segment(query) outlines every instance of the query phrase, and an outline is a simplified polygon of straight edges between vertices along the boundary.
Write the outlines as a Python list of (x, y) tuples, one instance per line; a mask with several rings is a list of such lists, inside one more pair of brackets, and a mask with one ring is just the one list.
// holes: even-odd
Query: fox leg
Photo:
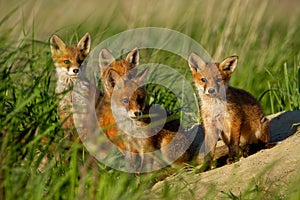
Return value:
[(216, 168), (216, 163), (214, 161), (214, 157), (215, 153), (216, 145), (214, 145), (211, 150), (209, 154), (206, 155), (204, 159), (204, 163), (207, 163), (207, 165), (209, 169), (213, 169)]
[(129, 152), (130, 151), (125, 151), (125, 156), (124, 154), (125, 158), (125, 167), (127, 170), (131, 170), (133, 166), (134, 160), (133, 162), (132, 156), (133, 158), (133, 153)]
[(139, 165), (137, 169), (138, 173), (139, 173), (143, 170), (144, 166), (144, 163), (145, 155), (143, 151), (139, 151), (138, 153), (139, 159)]
[(214, 162), (214, 158), (217, 141), (218, 141), (219, 134), (218, 132), (220, 131), (216, 128), (210, 128), (212, 129), (208, 129), (205, 133), (205, 137), (204, 141), (205, 147), (205, 153), (206, 155), (204, 157), (204, 168), (208, 169), (212, 169), (216, 167), (216, 165)]
[(231, 130), (229, 142), (228, 146), (229, 150), (229, 155), (227, 161), (228, 164), (230, 164), (238, 160), (240, 156), (241, 150), (239, 146), (240, 136), (240, 127), (238, 126), (234, 127), (232, 127)]
[(138, 151), (137, 153), (136, 149), (129, 147), (125, 152), (125, 167), (126, 169), (131, 171), (131, 170), (135, 169), (139, 166), (137, 160), (138, 155), (139, 157)]
[(263, 144), (267, 144), (269, 142), (270, 138), (270, 126), (269, 122), (270, 123), (268, 119), (265, 117), (264, 117), (260, 120), (261, 126), (261, 133), (258, 139), (260, 143), (261, 142)]
[(150, 157), (152, 156), (145, 153), (147, 152), (143, 151), (139, 153), (140, 161), (140, 165), (138, 170), (139, 172), (143, 171), (148, 172), (146, 171), (151, 171), (153, 167), (153, 163), (154, 161), (152, 157)]
[(250, 155), (250, 151), (252, 147), (253, 146), (249, 144), (245, 144), (242, 148), (242, 156), (245, 158), (249, 156)]

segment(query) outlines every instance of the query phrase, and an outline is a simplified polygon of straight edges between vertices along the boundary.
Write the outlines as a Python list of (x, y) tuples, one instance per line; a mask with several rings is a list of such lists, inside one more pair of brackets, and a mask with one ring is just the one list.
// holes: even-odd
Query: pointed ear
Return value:
[(128, 62), (134, 67), (138, 65), (139, 65), (139, 52), (138, 48), (134, 48), (134, 49), (130, 51), (127, 55), (125, 60)]
[(121, 77), (117, 72), (113, 70), (109, 70), (108, 74), (103, 78), (106, 80), (103, 80), (104, 82), (103, 86), (105, 90), (109, 96), (111, 95), (114, 88), (118, 80), (122, 78)]
[(194, 53), (191, 53), (191, 54), (188, 59), (188, 61), (190, 68), (193, 73), (200, 71), (202, 68), (206, 66), (206, 64), (201, 58), (201, 57)]
[(147, 73), (148, 73), (149, 69), (150, 68), (147, 68), (145, 69), (136, 77), (135, 78), (136, 83), (141, 84), (145, 82)]
[(91, 45), (91, 38), (89, 33), (86, 33), (80, 40), (77, 45), (77, 46), (84, 55), (87, 56), (89, 54)]
[(112, 79), (110, 80), (113, 80), (114, 78), (114, 82), (113, 86), (111, 81), (110, 90), (112, 91), (115, 89), (113, 88), (121, 89), (125, 88), (125, 80), (124, 78), (126, 77), (121, 77), (117, 72), (113, 71), (112, 72), (111, 77)]
[(105, 48), (101, 50), (99, 54), (99, 65), (102, 72), (110, 66), (110, 64), (114, 62), (115, 60), (115, 59), (111, 53)]
[(50, 42), (51, 52), (52, 54), (56, 53), (58, 51), (62, 51), (66, 46), (64, 42), (56, 35), (54, 35), (50, 38)]
[(233, 56), (229, 57), (225, 59), (220, 63), (219, 68), (222, 71), (226, 73), (231, 74), (235, 69), (237, 64), (238, 58), (238, 56)]

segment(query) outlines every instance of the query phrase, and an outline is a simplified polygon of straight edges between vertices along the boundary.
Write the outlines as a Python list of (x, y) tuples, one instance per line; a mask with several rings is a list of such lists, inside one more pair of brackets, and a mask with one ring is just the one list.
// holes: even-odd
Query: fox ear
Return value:
[(91, 38), (89, 33), (86, 33), (80, 40), (77, 45), (77, 46), (84, 55), (87, 56), (89, 54), (91, 45)]
[(56, 53), (58, 51), (62, 51), (66, 46), (64, 42), (56, 35), (53, 35), (50, 39), (50, 45), (52, 54)]
[(202, 59), (201, 57), (194, 53), (191, 53), (190, 57), (189, 55), (188, 61), (190, 68), (193, 73), (198, 72), (204, 67), (206, 66), (206, 64)]
[(225, 59), (220, 63), (219, 68), (222, 71), (226, 73), (231, 74), (235, 69), (237, 64), (238, 58), (238, 56), (233, 56), (229, 57)]
[[(117, 81), (121, 79), (121, 77), (117, 72), (113, 70), (109, 70), (109, 71), (105, 78), (104, 83), (104, 89), (105, 89), (107, 94), (111, 95), (115, 86), (117, 82)], [(119, 82), (118, 85), (120, 84)]]
[(115, 61), (115, 59), (108, 49), (105, 48), (101, 50), (99, 54), (99, 65), (102, 72), (109, 67), (111, 63)]
[(134, 49), (130, 51), (127, 55), (125, 60), (131, 64), (132, 66), (132, 68), (137, 66), (138, 64), (139, 66), (139, 52), (138, 48), (134, 48)]
[(149, 70), (149, 68), (147, 68), (143, 70), (135, 79), (136, 82), (140, 84), (145, 82), (146, 76)]

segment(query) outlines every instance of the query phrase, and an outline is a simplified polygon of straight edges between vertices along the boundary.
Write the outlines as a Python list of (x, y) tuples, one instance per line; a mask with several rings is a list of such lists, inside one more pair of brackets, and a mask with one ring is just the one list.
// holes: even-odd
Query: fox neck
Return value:
[[(110, 108), (110, 112), (112, 112), (114, 120), (117, 125), (119, 130), (124, 134), (137, 138), (147, 138), (151, 132), (148, 126), (150, 122), (148, 118), (135, 119), (131, 118), (128, 114), (128, 111), (125, 107), (117, 105), (113, 100), (110, 105), (111, 109)], [(147, 109), (143, 111), (147, 112)], [(147, 113), (142, 113), (145, 114)]]
[[(124, 135), (125, 134), (138, 138), (143, 138), (147, 136), (149, 131), (145, 122), (139, 120), (131, 119), (128, 115), (128, 113), (126, 109), (121, 108), (117, 108), (118, 113), (118, 116), (114, 116), (115, 118), (115, 120), (120, 131), (122, 131)], [(112, 110), (117, 109), (113, 107), (112, 107)]]
[(225, 97), (220, 98), (218, 97), (212, 97), (206, 94), (199, 90), (198, 93), (200, 98), (201, 110), (201, 114), (202, 118), (206, 118), (207, 120), (214, 120), (223, 121), (224, 118), (227, 113), (227, 104), (226, 95), (221, 95)]
[(56, 93), (61, 93), (67, 90), (70, 90), (73, 86), (76, 79), (76, 76), (70, 76), (66, 74), (60, 72), (60, 71), (57, 67), (56, 69), (58, 78), (57, 82)]

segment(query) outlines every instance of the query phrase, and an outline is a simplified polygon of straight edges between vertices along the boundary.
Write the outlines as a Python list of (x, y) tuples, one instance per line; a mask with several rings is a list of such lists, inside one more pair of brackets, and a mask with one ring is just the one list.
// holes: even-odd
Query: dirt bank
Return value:
[[(258, 194), (263, 195), (263, 199), (271, 199), (276, 196), (283, 197), (285, 196), (289, 187), (290, 183), (300, 180), (300, 111), (288, 111), (279, 113), (274, 115), (268, 116), (271, 122), (271, 142), (277, 142), (277, 145), (270, 149), (266, 149), (259, 152), (246, 158), (242, 158), (240, 161), (230, 165), (225, 165), (216, 169), (202, 173), (195, 174), (194, 172), (185, 172), (175, 175), (155, 184), (153, 190), (158, 196), (167, 186), (169, 190), (174, 190), (178, 199), (198, 199), (202, 198), (213, 199), (217, 199), (231, 195), (253, 198)], [(222, 143), (218, 146), (222, 147)]]

